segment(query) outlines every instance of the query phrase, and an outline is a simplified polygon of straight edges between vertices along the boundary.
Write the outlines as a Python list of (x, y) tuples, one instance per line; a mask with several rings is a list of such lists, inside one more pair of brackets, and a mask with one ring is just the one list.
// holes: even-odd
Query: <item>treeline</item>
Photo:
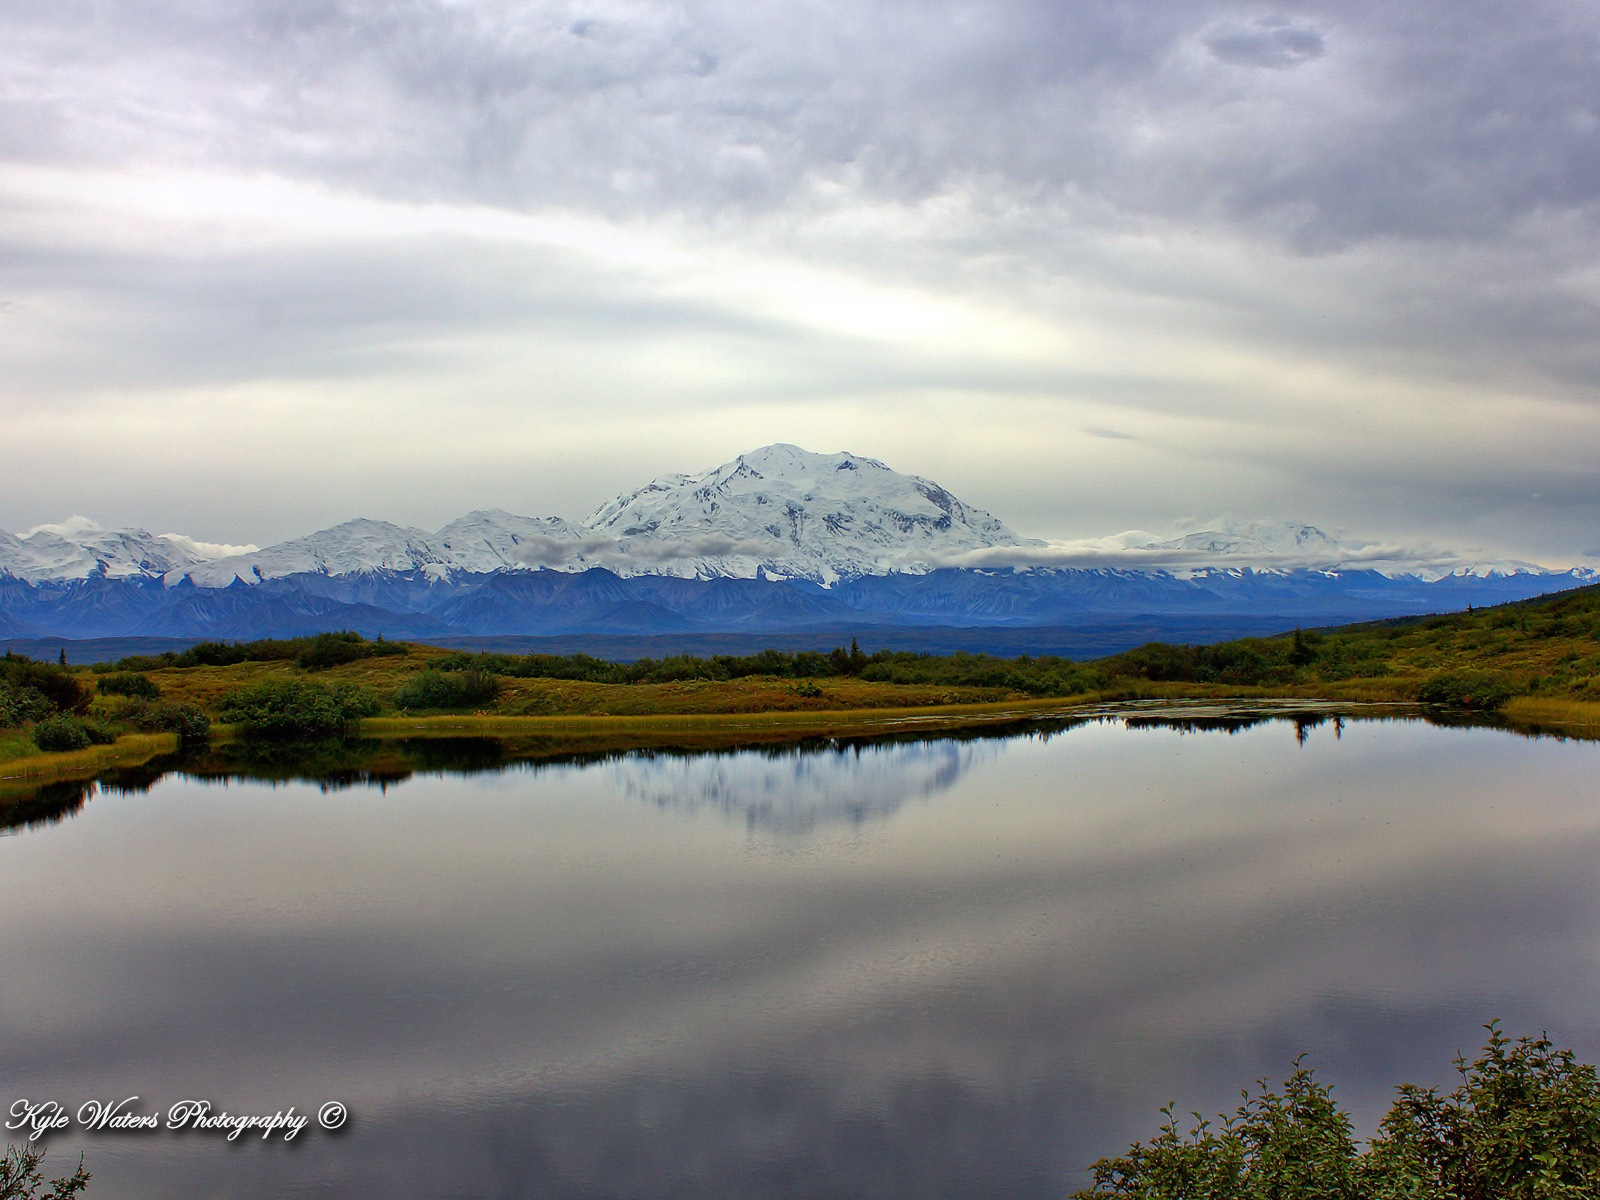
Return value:
[(36, 661), (8, 652), (0, 661), (0, 728), (13, 727), (63, 714), (78, 714), (88, 709), (94, 691), (64, 667)]
[(288, 661), (305, 670), (322, 670), (367, 658), (407, 654), (407, 646), (403, 643), (367, 640), (354, 631), (340, 631), (288, 639), (268, 639), (230, 643), (211, 641), (200, 643), (182, 652), (167, 651), (159, 655), (127, 656), (111, 664), (96, 664), (94, 671), (141, 672), (159, 669), (204, 666), (229, 666), (247, 662)]
[[(844, 677), (896, 685), (981, 689), (1039, 697), (1094, 696), (1111, 700), (1145, 693), (1147, 684), (1192, 684), (1204, 687), (1309, 688), (1340, 681), (1384, 679), (1387, 693), (1464, 710), (1493, 711), (1518, 695), (1543, 694), (1600, 700), (1600, 587), (1495, 608), (1205, 645), (1153, 643), (1085, 664), (1054, 656), (1005, 658), (969, 653), (942, 655), (886, 650), (865, 654), (855, 640), (826, 652), (765, 650), (751, 655), (671, 656), (616, 663), (589, 655), (419, 652), (420, 664), (399, 664), (374, 691), (345, 683), (334, 689), (271, 684), (212, 703), (217, 715), (244, 729), (290, 736), (342, 728), (377, 711), (493, 710), (511, 679), (543, 679), (614, 685), (720, 682), (756, 677), (793, 680), (797, 696), (820, 697), (819, 680)], [(0, 728), (29, 727), (41, 746), (72, 748), (130, 729), (170, 729), (187, 738), (205, 735), (206, 714), (166, 700), (147, 671), (274, 661), (310, 673), (375, 657), (406, 656), (412, 647), (344, 632), (236, 643), (204, 642), (182, 652), (130, 657), (94, 668), (94, 684), (56, 664), (38, 663), (13, 654), (0, 661)]]
[[(1212, 645), (1182, 645), (1154, 642), (1086, 664), (1055, 656), (1005, 658), (964, 652), (944, 655), (888, 650), (864, 653), (856, 640), (826, 652), (764, 650), (750, 655), (675, 655), (620, 663), (584, 654), (558, 655), (454, 652), (432, 659), (393, 699), (401, 711), (489, 706), (498, 698), (502, 678), (546, 679), (615, 685), (719, 682), (760, 676), (801, 681), (846, 677), (890, 684), (988, 688), (1041, 697), (1097, 694), (1111, 698), (1136, 692), (1141, 683), (1186, 683), (1240, 687), (1277, 687), (1386, 676), (1396, 647), (1447, 627), (1458, 641), (1461, 623), (1474, 620), (1472, 613), (1450, 617), (1263, 638), (1248, 638)], [(367, 641), (352, 631), (297, 638), (235, 643), (205, 642), (180, 653), (128, 657), (98, 668), (101, 692), (151, 686), (142, 672), (164, 667), (225, 666), (250, 662), (285, 662), (310, 672), (369, 658), (407, 654), (406, 643)], [(1416, 689), (1416, 698), (1430, 703), (1488, 711), (1547, 682), (1472, 669), (1470, 655), (1457, 655), (1456, 669), (1437, 670)], [(1543, 637), (1548, 626), (1576, 629), (1570, 614), (1535, 612), (1528, 637)], [(1531, 625), (1527, 614), (1478, 615), (1497, 629)]]
[(494, 676), (553, 679), (608, 684), (656, 684), (692, 681), (725, 681), (750, 677), (817, 679), (848, 676), (876, 682), (1005, 688), (1033, 695), (1067, 695), (1094, 690), (1105, 683), (1104, 673), (1069, 660), (1050, 656), (1007, 659), (967, 652), (944, 656), (901, 651), (880, 651), (866, 655), (853, 638), (850, 647), (825, 651), (784, 652), (770, 649), (746, 656), (718, 655), (705, 658), (685, 655), (617, 663), (583, 654), (565, 655), (453, 654), (430, 663), (430, 670), (449, 672), (471, 671)]
[(62, 665), (33, 661), (24, 656), (9, 653), (0, 659), (0, 729), (26, 728), (39, 750), (55, 752), (83, 749), (92, 745), (111, 744), (124, 732), (173, 732), (183, 741), (201, 740), (209, 734), (209, 717), (195, 707), (162, 700), (157, 686), (145, 676), (124, 672), (105, 675), (99, 689), (113, 699), (97, 717), (87, 715), (98, 689)]

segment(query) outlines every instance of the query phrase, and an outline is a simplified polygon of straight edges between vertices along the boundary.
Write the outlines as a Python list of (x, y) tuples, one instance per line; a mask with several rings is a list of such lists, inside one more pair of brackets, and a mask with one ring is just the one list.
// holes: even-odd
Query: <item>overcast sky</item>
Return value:
[(0, 6), (0, 529), (21, 530), (77, 512), (112, 523), (262, 545), (361, 514), (434, 528), (474, 507), (579, 518), (618, 491), (670, 471), (700, 471), (774, 440), (867, 455), (935, 480), (1029, 536), (1070, 539), (1230, 512), (1567, 564), (1600, 561), (1600, 5), (1593, 0), (1430, 0), (1253, 5), (1202, 0), (682, 0), (525, 3), (471, 0), (14, 0)]

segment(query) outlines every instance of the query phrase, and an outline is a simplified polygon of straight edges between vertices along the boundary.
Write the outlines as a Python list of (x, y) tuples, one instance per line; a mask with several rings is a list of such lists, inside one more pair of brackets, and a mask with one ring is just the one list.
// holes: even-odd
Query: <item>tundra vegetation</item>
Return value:
[(1152, 643), (1089, 663), (1048, 656), (1005, 659), (968, 652), (941, 656), (889, 650), (866, 653), (853, 641), (834, 650), (653, 658), (623, 663), (582, 655), (468, 653), (423, 645), (369, 640), (350, 632), (242, 643), (204, 642), (187, 650), (77, 669), (10, 656), (0, 660), (0, 761), (111, 746), (132, 735), (169, 734), (190, 742), (204, 739), (213, 720), (246, 734), (292, 740), (349, 730), (362, 719), (383, 714), (497, 721), (540, 716), (631, 716), (838, 713), (1152, 698), (1265, 696), (1353, 701), (1410, 701), (1467, 712), (1502, 713), (1513, 721), (1578, 732), (1600, 726), (1600, 586), (1487, 609), (1198, 645)]
[(1075, 1200), (1177, 1200), (1533, 1200), (1576, 1200), (1600, 1195), (1600, 1082), (1594, 1068), (1542, 1037), (1510, 1040), (1492, 1023), (1486, 1048), (1471, 1065), (1458, 1057), (1459, 1086), (1447, 1094), (1406, 1084), (1371, 1140), (1359, 1148), (1351, 1120), (1309, 1068), (1297, 1062), (1280, 1095), (1261, 1081), (1234, 1114), (1211, 1121), (1198, 1117), (1186, 1132), (1169, 1105), (1157, 1136), (1092, 1165), (1093, 1187), (1075, 1193)]
[(0, 1200), (68, 1200), (84, 1192), (92, 1175), (84, 1169), (81, 1157), (73, 1174), (45, 1182), (41, 1167), (46, 1151), (30, 1146), (8, 1146), (0, 1160)]

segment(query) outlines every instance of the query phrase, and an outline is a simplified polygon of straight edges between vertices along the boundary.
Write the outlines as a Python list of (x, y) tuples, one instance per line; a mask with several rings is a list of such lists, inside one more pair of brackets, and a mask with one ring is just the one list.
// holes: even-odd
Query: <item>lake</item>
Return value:
[[(1400, 1081), (1452, 1085), (1454, 1055), (1480, 1049), (1486, 1020), (1600, 1057), (1600, 745), (1407, 720), (1250, 720), (1182, 707), (1015, 727), (997, 734), (501, 765), (491, 743), (411, 745), (404, 770), (357, 747), (318, 782), (220, 760), (95, 786), (77, 800), (43, 802), (0, 840), (0, 1103), (120, 1101), (147, 1115), (196, 1099), (233, 1114), (311, 1114), (293, 1141), (195, 1130), (51, 1133), (46, 1174), (67, 1172), (81, 1150), (97, 1197), (1057, 1197), (1086, 1182), (1087, 1163), (1155, 1132), (1162, 1103), (1215, 1114), (1261, 1075), (1280, 1080), (1303, 1051), (1368, 1133)], [(314, 1117), (329, 1101), (346, 1105), (348, 1122), (328, 1133)]]

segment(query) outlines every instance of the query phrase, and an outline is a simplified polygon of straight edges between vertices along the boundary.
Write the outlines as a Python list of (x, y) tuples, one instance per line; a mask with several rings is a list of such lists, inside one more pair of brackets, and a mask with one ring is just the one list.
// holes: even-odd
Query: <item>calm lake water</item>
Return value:
[[(289, 1144), (195, 1132), (51, 1134), (46, 1166), (65, 1171), (83, 1151), (94, 1197), (1049, 1197), (1086, 1183), (1086, 1164), (1154, 1131), (1162, 1103), (1215, 1113), (1260, 1075), (1280, 1081), (1303, 1050), (1369, 1132), (1400, 1081), (1451, 1084), (1456, 1052), (1476, 1053), (1488, 1019), (1600, 1056), (1600, 745), (1394, 720), (1300, 726), (1272, 720), (1227, 732), (1110, 720), (1001, 736), (686, 755), (636, 754), (593, 762), (398, 776), (345, 770), (341, 786), (168, 774), (138, 791), (100, 787), (78, 810), (0, 836), (0, 1103), (139, 1099), (146, 1114), (195, 1098), (246, 1115), (343, 1102), (352, 1116), (337, 1135), (312, 1125)], [(469, 745), (430, 751), (482, 766), (493, 755)]]

